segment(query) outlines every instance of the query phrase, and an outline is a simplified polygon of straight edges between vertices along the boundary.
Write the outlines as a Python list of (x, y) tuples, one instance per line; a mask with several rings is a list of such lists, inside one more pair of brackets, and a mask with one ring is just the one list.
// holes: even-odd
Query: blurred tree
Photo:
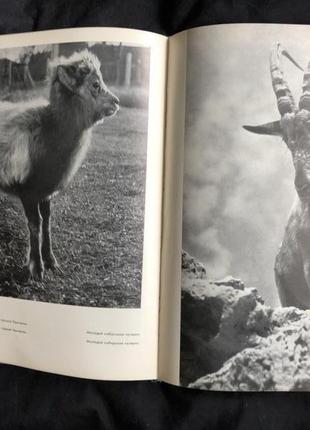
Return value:
[(117, 51), (118, 51), (116, 55), (116, 75), (115, 84), (119, 86), (122, 82), (122, 67), (124, 55), (125, 53), (124, 46), (120, 43)]
[(7, 81), (9, 90), (11, 89), (13, 84), (15, 80), (22, 83), (25, 88), (33, 88), (35, 85), (29, 67), (30, 62), (33, 55), (47, 52), (53, 54), (55, 49), (59, 45), (39, 45), (35, 46), (31, 46), (9, 49), (0, 50), (0, 60), (8, 60)]

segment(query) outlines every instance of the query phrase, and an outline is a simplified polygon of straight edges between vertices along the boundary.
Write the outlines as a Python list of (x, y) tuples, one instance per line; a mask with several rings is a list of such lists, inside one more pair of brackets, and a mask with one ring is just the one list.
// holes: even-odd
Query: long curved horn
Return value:
[(276, 43), (274, 48), (272, 49), (270, 57), (270, 69), (272, 84), (277, 100), (278, 109), (282, 117), (285, 113), (297, 111), (297, 108), (293, 96), (284, 77), (282, 69), (282, 63), (281, 61), (282, 55), (287, 57), (295, 66), (302, 70), (303, 70), (299, 65), (280, 44), (281, 43)]
[(282, 134), (281, 125), (280, 121), (275, 121), (268, 123), (264, 124), (255, 126), (247, 125), (243, 125), (243, 128), (248, 131), (257, 134), (272, 135), (281, 136)]

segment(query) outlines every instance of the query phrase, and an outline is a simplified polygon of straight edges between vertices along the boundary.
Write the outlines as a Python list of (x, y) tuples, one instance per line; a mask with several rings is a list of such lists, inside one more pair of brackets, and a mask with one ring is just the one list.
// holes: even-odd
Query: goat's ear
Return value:
[(72, 65), (68, 66), (59, 65), (57, 68), (57, 75), (60, 82), (69, 90), (73, 92), (76, 92), (77, 87), (76, 70), (75, 66)]
[(280, 121), (273, 121), (275, 122), (271, 122), (264, 124), (256, 126), (252, 126), (244, 125), (243, 128), (248, 131), (253, 133), (267, 135), (271, 135), (282, 136), (283, 134)]

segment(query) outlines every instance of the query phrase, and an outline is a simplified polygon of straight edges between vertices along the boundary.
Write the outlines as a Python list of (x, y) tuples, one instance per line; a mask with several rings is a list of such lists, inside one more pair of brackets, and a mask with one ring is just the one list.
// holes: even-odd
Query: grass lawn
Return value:
[(28, 234), (21, 202), (0, 192), (0, 295), (25, 299), (56, 303), (102, 307), (126, 307), (135, 308), (140, 306), (143, 240), (147, 123), (147, 110), (133, 108), (122, 108), (119, 114), (94, 128), (92, 146), (85, 160), (70, 186), (53, 200), (52, 227), (54, 251), (64, 273), (60, 275), (47, 271), (43, 282), (30, 281), (23, 266), (27, 248)]

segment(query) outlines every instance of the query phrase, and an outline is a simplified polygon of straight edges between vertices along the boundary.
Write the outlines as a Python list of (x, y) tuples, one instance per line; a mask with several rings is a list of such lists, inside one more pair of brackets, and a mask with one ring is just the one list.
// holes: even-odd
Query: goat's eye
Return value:
[(93, 88), (97, 90), (101, 89), (100, 88), (100, 83), (96, 81), (96, 82), (93, 83)]

